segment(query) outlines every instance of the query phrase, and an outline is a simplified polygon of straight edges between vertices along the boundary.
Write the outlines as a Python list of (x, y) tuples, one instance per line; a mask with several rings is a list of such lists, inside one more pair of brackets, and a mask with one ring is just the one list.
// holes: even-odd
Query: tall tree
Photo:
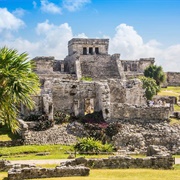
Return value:
[(146, 68), (144, 72), (144, 76), (147, 77), (153, 78), (156, 82), (157, 85), (159, 86), (165, 81), (166, 77), (162, 67), (161, 66), (151, 65), (150, 66)]
[(32, 61), (28, 61), (28, 54), (26, 53), (18, 54), (18, 51), (14, 49), (10, 49), (6, 47), (2, 47), (1, 49), (0, 47), (0, 120), (4, 122), (12, 132), (16, 132), (18, 130), (19, 126), (17, 119), (17, 118), (19, 111), (19, 107), (21, 103), (27, 107), (27, 108), (32, 109), (34, 105), (34, 103), (31, 95), (35, 95), (39, 90), (39, 80), (37, 75), (32, 71), (33, 67)]
[(143, 83), (143, 89), (145, 89), (145, 94), (147, 99), (150, 100), (151, 100), (154, 95), (156, 95), (159, 90), (159, 86), (157, 85), (155, 80), (151, 78), (142, 76), (143, 77), (139, 77), (139, 78)]

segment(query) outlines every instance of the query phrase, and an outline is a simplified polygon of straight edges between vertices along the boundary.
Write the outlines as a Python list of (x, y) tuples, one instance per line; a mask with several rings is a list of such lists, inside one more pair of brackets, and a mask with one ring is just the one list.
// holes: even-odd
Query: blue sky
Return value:
[(91, 38), (110, 38), (109, 54), (117, 53), (121, 53), (121, 59), (132, 60), (138, 59), (144, 57), (155, 57), (157, 64), (163, 66), (165, 71), (180, 71), (180, 0), (32, 0), (0, 0), (0, 45), (1, 47), (5, 45), (17, 49), (21, 52), (25, 51), (30, 54), (30, 58), (37, 56), (55, 56), (56, 59), (63, 59), (67, 54), (67, 41), (74, 37)]

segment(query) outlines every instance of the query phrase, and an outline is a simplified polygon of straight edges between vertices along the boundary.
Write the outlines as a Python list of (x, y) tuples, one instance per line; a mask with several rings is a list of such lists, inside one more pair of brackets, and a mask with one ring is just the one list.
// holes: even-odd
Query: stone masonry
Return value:
[(151, 156), (144, 158), (134, 158), (127, 156), (113, 156), (108, 158), (98, 159), (86, 159), (82, 157), (76, 159), (72, 161), (67, 161), (63, 163), (62, 164), (62, 165), (67, 166), (72, 166), (83, 165), (92, 169), (118, 169), (137, 168), (144, 168), (163, 169), (172, 169), (175, 162), (175, 159), (171, 156), (165, 156), (159, 155), (161, 156)]
[[(102, 111), (104, 119), (107, 121), (111, 121), (112, 119), (127, 118), (134, 118), (133, 114), (138, 106), (136, 118), (143, 119), (143, 116), (156, 113), (159, 119), (167, 119), (168, 113), (168, 108), (165, 109), (160, 107), (157, 109), (147, 107), (146, 100), (142, 87), (142, 83), (138, 79), (128, 80), (128, 78), (133, 78), (143, 74), (144, 69), (148, 66), (154, 63), (154, 58), (142, 58), (139, 60), (120, 60), (120, 54), (108, 54), (109, 39), (86, 39), (74, 38), (68, 42), (68, 54), (64, 60), (57, 60), (53, 57), (37, 57), (33, 59), (36, 66), (35, 70), (40, 79), (41, 85), (41, 93), (35, 97), (37, 107), (34, 109), (34, 113), (47, 113), (49, 120), (53, 120), (53, 115), (58, 111), (73, 114), (76, 116), (84, 116), (86, 111), (86, 103), (91, 102), (92, 111)], [(26, 115), (32, 112), (28, 112), (22, 107), (22, 114)], [(93, 79), (90, 81), (85, 81), (81, 79), (84, 77)], [(164, 116), (162, 112), (166, 112)]]
[(90, 169), (86, 167), (82, 166), (73, 166), (75, 167), (69, 166), (58, 166), (54, 168), (44, 168), (33, 166), (22, 168), (21, 165), (14, 165), (14, 167), (8, 171), (8, 180), (19, 180), (28, 179), (43, 178), (47, 178), (58, 177), (63, 177), (80, 176), (88, 176), (90, 171)]

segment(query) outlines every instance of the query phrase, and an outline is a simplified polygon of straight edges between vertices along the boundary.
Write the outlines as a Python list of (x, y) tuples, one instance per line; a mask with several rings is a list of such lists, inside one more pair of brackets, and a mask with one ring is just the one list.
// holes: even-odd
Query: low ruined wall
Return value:
[(5, 147), (18, 146), (23, 145), (23, 142), (20, 138), (19, 140), (7, 141), (0, 141), (0, 147)]
[(28, 145), (29, 144), (58, 144), (71, 145), (76, 143), (77, 142), (77, 138), (76, 136), (72, 134), (67, 132), (67, 125), (63, 125), (59, 126), (55, 125), (55, 126), (47, 130), (43, 131), (36, 131), (28, 130), (30, 131), (25, 131), (23, 136), (24, 140), (24, 144)]
[(8, 180), (20, 180), (25, 179), (42, 178), (60, 177), (83, 176), (88, 176), (90, 171), (90, 169), (86, 167), (80, 166), (73, 167), (69, 166), (58, 166), (55, 168), (49, 168), (31, 167), (22, 168), (18, 166), (15, 166), (15, 167), (9, 170), (8, 173)]
[(72, 161), (68, 161), (63, 163), (63, 165), (69, 166), (76, 166), (80, 164), (90, 168), (97, 169), (116, 169), (135, 168), (144, 168), (163, 169), (172, 169), (176, 159), (171, 156), (160, 156), (154, 157), (138, 158), (134, 158), (127, 156), (112, 156), (112, 157), (100, 159), (92, 159), (78, 158)]
[(12, 164), (8, 161), (4, 160), (0, 160), (0, 172), (8, 171), (11, 167), (12, 169)]
[(166, 73), (167, 77), (167, 82), (168, 86), (180, 86), (180, 72), (168, 72)]
[(127, 104), (113, 103), (111, 107), (111, 119), (116, 120), (122, 119), (129, 120), (134, 120), (132, 121), (140, 120), (146, 122), (150, 121), (151, 122), (157, 122), (157, 120), (163, 120), (163, 121), (168, 119), (169, 117), (170, 108), (168, 107), (149, 107), (145, 106), (140, 107), (134, 106)]

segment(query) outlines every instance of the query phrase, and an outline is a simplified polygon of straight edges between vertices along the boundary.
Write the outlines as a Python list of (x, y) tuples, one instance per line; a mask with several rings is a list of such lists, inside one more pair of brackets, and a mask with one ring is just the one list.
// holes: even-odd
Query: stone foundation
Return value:
[(43, 178), (59, 177), (63, 177), (80, 176), (88, 176), (90, 171), (90, 169), (86, 167), (80, 166), (74, 166), (76, 167), (68, 166), (58, 166), (55, 168), (47, 168), (35, 167), (31, 167), (21, 168), (21, 166), (19, 165), (17, 165), (8, 171), (8, 180), (19, 180), (26, 179)]
[(92, 159), (78, 158), (72, 161), (68, 161), (61, 164), (67, 166), (72, 166), (83, 165), (90, 168), (95, 169), (119, 169), (138, 168), (143, 168), (162, 169), (172, 169), (174, 164), (175, 164), (175, 158), (174, 158), (171, 156), (160, 156), (141, 158), (134, 158), (127, 156), (112, 156), (112, 157), (100, 159)]
[(0, 147), (5, 147), (18, 146), (23, 145), (23, 142), (20, 138), (19, 140), (7, 141), (0, 141)]
[(0, 172), (8, 171), (11, 167), (12, 169), (12, 164), (8, 161), (4, 160), (0, 160)]
[(113, 103), (111, 106), (111, 111), (112, 117), (111, 115), (112, 120), (130, 120), (134, 121), (138, 120), (145, 123), (150, 121), (151, 122), (156, 122), (156, 124), (159, 120), (162, 121), (168, 120), (170, 112), (170, 107), (161, 107), (163, 106), (157, 107), (137, 106), (129, 105), (130, 104)]

